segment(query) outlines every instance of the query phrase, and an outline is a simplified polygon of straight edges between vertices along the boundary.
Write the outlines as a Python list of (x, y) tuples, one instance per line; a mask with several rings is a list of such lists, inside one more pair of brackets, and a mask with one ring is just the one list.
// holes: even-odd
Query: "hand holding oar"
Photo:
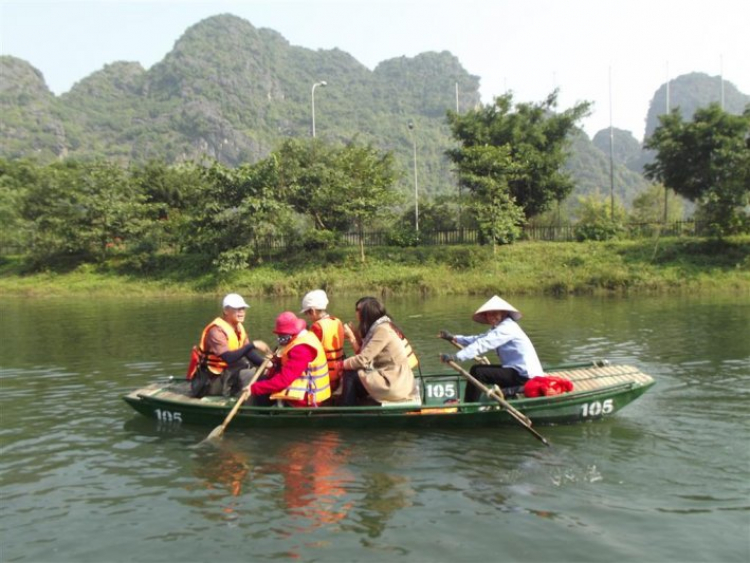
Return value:
[[(462, 344), (457, 343), (453, 334), (449, 332), (444, 330), (439, 330), (438, 337), (446, 340), (459, 350), (463, 349)], [(478, 363), (486, 365), (490, 365), (490, 361), (487, 357), (483, 356), (477, 356), (473, 359)]]
[(266, 370), (272, 360), (272, 356), (266, 358), (262, 364), (257, 368), (250, 382), (243, 392), (237, 400), (234, 406), (221, 425), (217, 426), (208, 436), (203, 442), (221, 438), (226, 428), (238, 411), (241, 406), (251, 395), (251, 387)]
[(494, 389), (490, 389), (455, 362), (450, 359), (447, 363), (469, 381), (480, 389), (490, 397), (497, 401), (509, 414), (522, 425), (539, 440), (547, 446), (551, 445), (544, 437), (531, 427), (531, 420), (511, 405), (498, 393)]

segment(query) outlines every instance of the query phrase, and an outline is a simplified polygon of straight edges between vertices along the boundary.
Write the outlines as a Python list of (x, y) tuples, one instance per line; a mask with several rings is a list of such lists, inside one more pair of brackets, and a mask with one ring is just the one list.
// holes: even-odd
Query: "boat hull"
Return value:
[[(232, 428), (288, 428), (292, 427), (319, 428), (378, 428), (469, 427), (519, 424), (516, 420), (498, 404), (485, 397), (478, 403), (455, 403), (456, 398), (462, 396), (466, 383), (459, 374), (427, 374), (418, 378), (420, 396), (417, 401), (374, 406), (303, 408), (242, 406), (231, 422)], [(654, 384), (653, 378), (630, 366), (598, 366), (589, 364), (571, 369), (549, 369), (548, 374), (567, 378), (574, 382), (574, 391), (560, 395), (532, 398), (520, 397), (507, 399), (509, 403), (532, 420), (534, 425), (571, 424), (611, 416), (642, 395)], [(171, 425), (182, 424), (216, 426), (222, 423), (234, 405), (236, 400), (217, 397), (191, 398), (184, 394), (187, 386), (183, 383), (152, 384), (122, 397), (126, 403), (143, 415)]]

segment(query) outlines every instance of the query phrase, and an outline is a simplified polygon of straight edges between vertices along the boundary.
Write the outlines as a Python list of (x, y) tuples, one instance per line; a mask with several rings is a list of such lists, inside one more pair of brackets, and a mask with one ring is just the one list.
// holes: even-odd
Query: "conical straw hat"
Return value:
[(510, 317), (517, 322), (522, 316), (522, 315), (517, 309), (501, 298), (495, 295), (481, 306), (474, 314), (472, 318), (475, 322), (486, 324), (488, 324), (483, 313), (497, 311), (505, 311), (510, 313)]

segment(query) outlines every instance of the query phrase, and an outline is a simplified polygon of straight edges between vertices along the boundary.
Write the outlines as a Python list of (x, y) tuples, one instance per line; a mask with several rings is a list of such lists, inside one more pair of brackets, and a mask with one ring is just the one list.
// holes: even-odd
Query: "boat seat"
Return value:
[(420, 398), (403, 401), (384, 401), (380, 403), (383, 408), (391, 408), (418, 407), (422, 407), (422, 402)]
[(422, 407), (422, 401), (421, 396), (417, 387), (416, 386), (411, 396), (407, 400), (401, 401), (384, 401), (380, 403), (383, 408), (393, 408), (416, 407)]

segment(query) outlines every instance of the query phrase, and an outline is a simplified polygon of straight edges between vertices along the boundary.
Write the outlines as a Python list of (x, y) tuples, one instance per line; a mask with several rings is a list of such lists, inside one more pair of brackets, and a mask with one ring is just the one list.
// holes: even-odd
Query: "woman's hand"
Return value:
[(360, 344), (360, 340), (356, 332), (355, 333), (356, 329), (352, 325), (352, 323), (344, 323), (344, 332), (346, 337), (349, 341), (353, 348), (356, 354), (359, 352)]

